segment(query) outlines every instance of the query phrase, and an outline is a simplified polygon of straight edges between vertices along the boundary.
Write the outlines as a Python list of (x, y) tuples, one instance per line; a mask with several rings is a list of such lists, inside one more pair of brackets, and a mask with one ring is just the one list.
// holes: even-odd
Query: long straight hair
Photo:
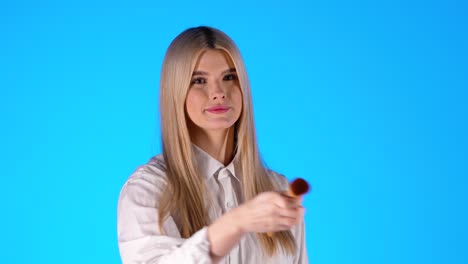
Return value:
[[(204, 178), (199, 176), (197, 166), (193, 152), (188, 124), (188, 118), (185, 111), (185, 102), (193, 71), (202, 52), (211, 49), (221, 50), (228, 54), (235, 66), (242, 94), (243, 102), (241, 115), (235, 126), (235, 134), (236, 144), (234, 148), (238, 156), (235, 160), (235, 167), (242, 172), (242, 187), (244, 201), (250, 200), (261, 192), (276, 190), (275, 185), (269, 177), (260, 157), (255, 133), (251, 94), (249, 81), (241, 55), (235, 43), (224, 33), (216, 29), (208, 27), (189, 28), (176, 37), (170, 45), (165, 56), (162, 68), (160, 84), (160, 105), (163, 154), (167, 168), (167, 187), (160, 200), (159, 209), (159, 226), (161, 230), (166, 217), (170, 215), (177, 215), (181, 236), (187, 238), (203, 227), (210, 224), (206, 203)], [(296, 249), (295, 241), (291, 231), (281, 231), (269, 236), (265, 234), (257, 234), (257, 238), (267, 255), (272, 256), (280, 249), (289, 254), (293, 254)]]

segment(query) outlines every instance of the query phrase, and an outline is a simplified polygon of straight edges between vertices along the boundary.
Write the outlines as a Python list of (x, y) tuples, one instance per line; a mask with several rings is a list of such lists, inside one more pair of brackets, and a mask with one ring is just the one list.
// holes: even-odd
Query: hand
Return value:
[(210, 242), (210, 255), (215, 263), (228, 253), (240, 240), (244, 234), (251, 232), (262, 233), (286, 230), (299, 223), (303, 217), (304, 209), (301, 205), (301, 197), (294, 198), (278, 192), (266, 192), (258, 195), (249, 201), (223, 215), (208, 227), (208, 239)]
[(301, 205), (301, 197), (291, 197), (281, 193), (275, 192), (265, 192), (258, 195), (249, 201), (234, 209), (230, 212), (236, 221), (239, 229), (242, 233), (254, 232), (257, 233), (274, 232), (287, 230), (300, 223), (304, 214), (304, 209)]

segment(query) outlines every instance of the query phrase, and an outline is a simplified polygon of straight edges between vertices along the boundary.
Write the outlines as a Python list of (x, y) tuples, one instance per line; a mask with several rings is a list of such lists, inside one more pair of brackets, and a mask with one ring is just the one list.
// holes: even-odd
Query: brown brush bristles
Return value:
[(291, 183), (290, 188), (291, 192), (296, 196), (299, 196), (304, 194), (308, 192), (309, 188), (309, 184), (303, 179), (301, 178), (297, 178)]

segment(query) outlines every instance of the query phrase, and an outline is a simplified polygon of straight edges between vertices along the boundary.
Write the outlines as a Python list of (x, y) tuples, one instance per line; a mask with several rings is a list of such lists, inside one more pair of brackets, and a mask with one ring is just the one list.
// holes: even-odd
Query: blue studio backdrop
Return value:
[(159, 74), (165, 51), (174, 37), (188, 27), (206, 25), (219, 28), (232, 37), (241, 49), (251, 81), (259, 145), (266, 164), (290, 178), (304, 177), (313, 185), (313, 191), (305, 197), (307, 241), (310, 262), (323, 264), (354, 263), (468, 263), (467, 193), (468, 183), (468, 134), (467, 123), (468, 55), (467, 4), (463, 1), (331, 1), (327, 0), (299, 1), (18, 1), (1, 0), (0, 5), (0, 78), (1, 252), (1, 263), (120, 263), (117, 244), (116, 207), (120, 188), (133, 170), (161, 151), (158, 105)]

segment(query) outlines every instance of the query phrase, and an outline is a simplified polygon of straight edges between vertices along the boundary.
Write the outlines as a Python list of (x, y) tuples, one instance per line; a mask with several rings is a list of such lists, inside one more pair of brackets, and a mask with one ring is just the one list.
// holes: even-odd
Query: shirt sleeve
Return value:
[(161, 193), (164, 184), (144, 177), (132, 177), (124, 186), (121, 191), (118, 203), (118, 217), (117, 221), (118, 237), (118, 242), (121, 258), (123, 264), (135, 264), (196, 263), (212, 263), (210, 255), (210, 245), (207, 234), (207, 226), (200, 230), (187, 239), (181, 238), (179, 231), (172, 217), (168, 217), (163, 223), (164, 236), (158, 226), (158, 217), (157, 200)]

